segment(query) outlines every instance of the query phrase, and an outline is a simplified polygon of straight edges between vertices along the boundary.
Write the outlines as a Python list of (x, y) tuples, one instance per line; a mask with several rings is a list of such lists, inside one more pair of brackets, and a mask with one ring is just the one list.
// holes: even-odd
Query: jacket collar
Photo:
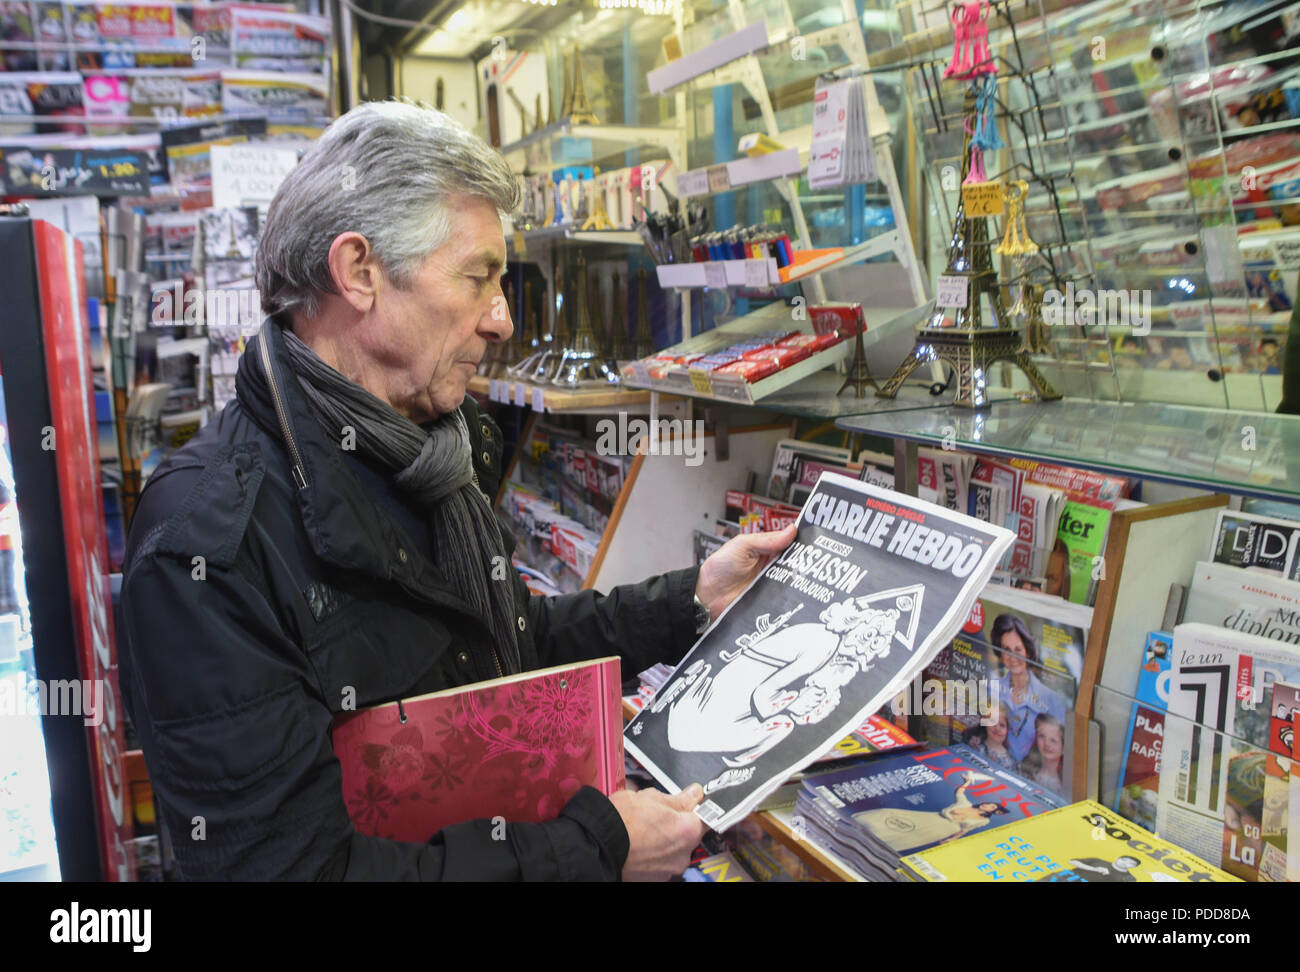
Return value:
[[(241, 405), (266, 432), (284, 444), (291, 469), (290, 480), (313, 552), (323, 560), (343, 568), (361, 571), (381, 580), (397, 583), (413, 595), (474, 615), (468, 605), (452, 592), (447, 576), (415, 550), (393, 518), (374, 502), (342, 457), (340, 443), (330, 439), (321, 423), (314, 417), (289, 363), (281, 323), (269, 316), (239, 362), (235, 392)], [(263, 365), (271, 366), (264, 379)]]

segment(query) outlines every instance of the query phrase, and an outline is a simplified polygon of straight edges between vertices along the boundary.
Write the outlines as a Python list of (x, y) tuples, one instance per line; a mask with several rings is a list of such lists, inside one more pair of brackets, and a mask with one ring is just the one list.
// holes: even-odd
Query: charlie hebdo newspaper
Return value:
[(797, 537), (718, 618), (676, 668), (654, 700), (625, 729), (626, 750), (671, 793), (698, 781), (707, 794), (696, 813), (719, 833), (740, 820), (795, 772), (805, 767), (901, 691), (954, 635), (1014, 536), (1010, 531), (917, 499), (833, 473), (823, 473), (799, 515)]

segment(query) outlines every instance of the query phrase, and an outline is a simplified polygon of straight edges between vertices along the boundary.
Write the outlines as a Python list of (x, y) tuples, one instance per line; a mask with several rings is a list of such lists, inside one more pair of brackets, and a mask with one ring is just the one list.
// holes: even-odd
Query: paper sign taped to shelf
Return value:
[(769, 286), (768, 270), (765, 259), (748, 259), (744, 261), (745, 287), (765, 287)]
[(725, 288), (727, 284), (726, 269), (723, 261), (709, 261), (704, 264), (705, 286), (711, 288)]
[(650, 384), (650, 377), (648, 368), (642, 361), (635, 361), (630, 365), (634, 380), (640, 384)]
[(677, 193), (679, 197), (688, 197), (707, 194), (709, 190), (709, 176), (706, 169), (698, 169), (679, 173), (676, 178)]
[(961, 190), (966, 215), (970, 217), (1000, 215), (1004, 210), (1003, 195), (1003, 185), (999, 180), (962, 185)]
[(146, 152), (114, 148), (106, 149), (72, 149), (0, 147), (0, 194), (35, 196), (64, 195), (85, 195), (108, 196), (149, 194), (149, 178)]
[(946, 275), (940, 275), (936, 282), (936, 306), (948, 308), (963, 308), (967, 306), (967, 299), (969, 278), (964, 276)]
[(521, 382), (514, 385), (514, 404), (520, 406), (526, 406), (528, 398), (528, 391), (527, 386)]
[[(213, 145), (211, 151), (213, 205), (217, 207), (237, 207), (269, 204), (283, 180), (297, 166), (298, 154), (297, 149), (251, 144)], [(341, 192), (346, 190), (340, 182)]]
[(724, 192), (730, 189), (730, 179), (726, 163), (707, 167), (706, 172), (709, 191), (715, 193)]
[(488, 396), (490, 401), (501, 401), (500, 381), (496, 379), (492, 379), (489, 383), (489, 389)]
[(689, 372), (692, 386), (695, 391), (702, 394), (711, 395), (714, 393), (712, 382), (709, 373), (698, 369), (690, 369)]
[(545, 412), (545, 396), (544, 389), (539, 387), (532, 390), (531, 401), (531, 406), (534, 411), (541, 412)]

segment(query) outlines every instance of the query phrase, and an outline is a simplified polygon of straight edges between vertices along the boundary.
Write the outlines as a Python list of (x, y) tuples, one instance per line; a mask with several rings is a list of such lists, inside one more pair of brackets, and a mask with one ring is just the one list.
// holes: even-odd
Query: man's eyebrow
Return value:
[(473, 255), (464, 262), (463, 268), (468, 270), (481, 269), (490, 275), (497, 273), (504, 269), (504, 261), (499, 255), (491, 252), (481, 252)]

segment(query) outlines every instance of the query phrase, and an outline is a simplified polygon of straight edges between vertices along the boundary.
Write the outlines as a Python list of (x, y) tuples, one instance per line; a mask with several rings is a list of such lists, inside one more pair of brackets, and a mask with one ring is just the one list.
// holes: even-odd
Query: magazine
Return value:
[(723, 613), (683, 659), (653, 705), (637, 715), (626, 730), (627, 749), (672, 793), (698, 781), (707, 795), (697, 812), (714, 830), (723, 831), (894, 697), (954, 634), (1012, 538), (1011, 532), (909, 497), (834, 474), (824, 474), (799, 515), (797, 537)]
[(1010, 771), (993, 765), (969, 747), (958, 745), (937, 750), (880, 757), (859, 765), (806, 777), (796, 805), (794, 827), (826, 845), (866, 875), (893, 875), (902, 856), (1065, 806), (1067, 801)]
[[(1045, 530), (1041, 533), (1035, 532), (1033, 541), (1035, 560), (1031, 568), (1031, 576), (1043, 575), (1048, 579), (1047, 593), (1057, 594), (1078, 604), (1092, 604), (1100, 577), (1096, 567), (1103, 552), (1111, 515), (1119, 500), (1129, 495), (1130, 484), (1127, 479), (1069, 467), (1012, 458), (1009, 462), (1012, 466), (1025, 470), (1026, 482), (1064, 493), (1064, 501), (1059, 508), (1059, 520), (1044, 518)], [(1046, 555), (1046, 563), (1038, 562), (1041, 553)], [(1024, 493), (1022, 489), (1022, 518), (1024, 511)]]
[(1209, 557), (1212, 562), (1274, 574), (1293, 581), (1300, 580), (1300, 522), (1261, 516), (1224, 509), (1218, 514)]
[(1300, 646), (1300, 583), (1240, 567), (1201, 561), (1196, 565), (1183, 616), (1184, 621), (1205, 623)]
[(1175, 628), (1169, 688), (1169, 717), (1165, 723), (1157, 821), (1159, 834), (1246, 880), (1256, 880), (1261, 855), (1260, 830), (1265, 770), (1276, 684), (1300, 682), (1300, 651), (1265, 638), (1200, 623), (1186, 623)]
[(797, 457), (804, 456), (833, 464), (844, 465), (849, 462), (852, 453), (847, 449), (794, 439), (784, 439), (776, 444), (766, 494), (781, 501), (788, 501), (792, 475)]
[(991, 584), (981, 593), (957, 636), (925, 670), (919, 699), (910, 700), (911, 714), (921, 716), (925, 741), (935, 745), (963, 742), (976, 746), (998, 765), (1016, 770), (1058, 793), (1066, 793), (1070, 760), (1069, 714), (1074, 708), (1091, 619), (1091, 609), (1051, 596)]
[(923, 881), (1021, 882), (1234, 882), (1238, 879), (1128, 821), (1092, 801), (1083, 801), (906, 857), (902, 863)]
[(1173, 636), (1167, 632), (1157, 631), (1148, 634), (1124, 748), (1124, 760), (1120, 773), (1115, 809), (1125, 817), (1150, 830), (1157, 828), (1158, 796), (1166, 713), (1169, 704), (1168, 685), (1173, 653)]

